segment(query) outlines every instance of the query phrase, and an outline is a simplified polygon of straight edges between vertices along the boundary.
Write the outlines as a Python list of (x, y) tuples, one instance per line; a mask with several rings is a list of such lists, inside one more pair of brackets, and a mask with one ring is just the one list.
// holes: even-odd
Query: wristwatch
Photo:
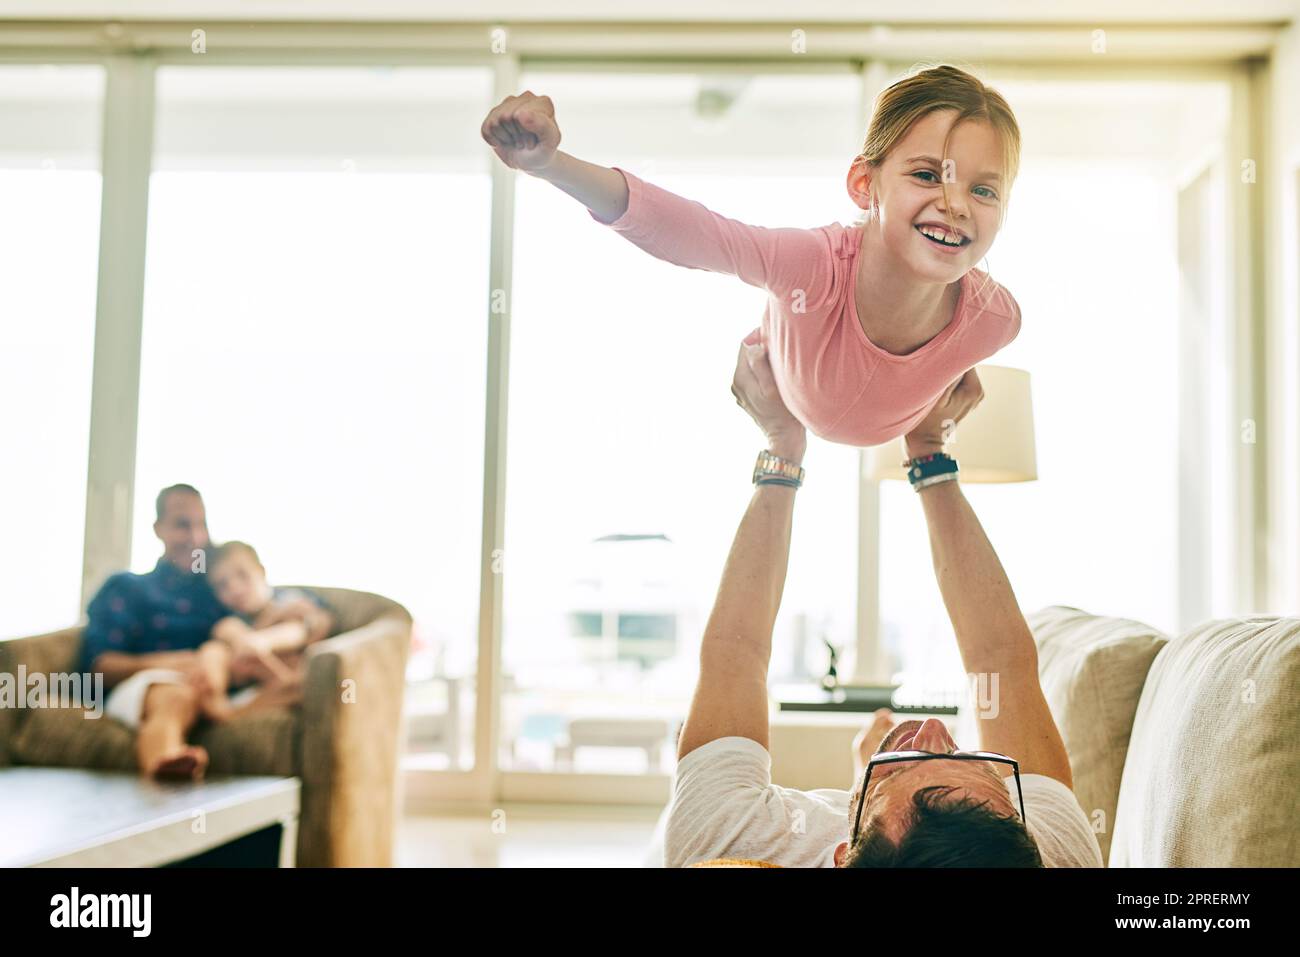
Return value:
[(797, 488), (801, 486), (805, 473), (804, 467), (776, 455), (765, 449), (759, 452), (752, 475), (752, 484), (782, 484)]

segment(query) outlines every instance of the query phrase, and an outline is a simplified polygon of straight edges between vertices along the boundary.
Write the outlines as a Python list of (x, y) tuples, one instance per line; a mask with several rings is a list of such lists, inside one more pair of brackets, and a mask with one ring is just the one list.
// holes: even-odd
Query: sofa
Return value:
[[(404, 607), (379, 595), (345, 589), (304, 586), (319, 594), (336, 613), (335, 633), (307, 649), (304, 694), (299, 704), (249, 714), (218, 726), (201, 720), (189, 739), (209, 751), (209, 773), (292, 776), (301, 779), (301, 803), (297, 842), (298, 866), (391, 866), (398, 798), (399, 748), (406, 666), (413, 620)], [(28, 765), (135, 771), (134, 731), (111, 719), (87, 721), (79, 708), (0, 709), (0, 766)], [(74, 627), (47, 634), (0, 642), (0, 672), (14, 673), (24, 664), (28, 674), (73, 671), (79, 658), (81, 627)]]
[(1075, 608), (1054, 605), (1027, 616), (1039, 650), (1040, 680), (1070, 757), (1076, 796), (1092, 822), (1108, 867), (1300, 867), (1300, 618), (1262, 616), (1208, 620), (1174, 638), (1138, 621), (1092, 615)]

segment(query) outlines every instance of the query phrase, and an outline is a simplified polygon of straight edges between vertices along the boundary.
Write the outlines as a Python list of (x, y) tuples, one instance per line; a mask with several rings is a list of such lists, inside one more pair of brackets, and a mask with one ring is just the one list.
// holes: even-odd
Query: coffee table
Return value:
[(275, 825), (281, 827), (277, 865), (294, 866), (300, 796), (299, 779), (268, 776), (212, 776), (199, 783), (149, 781), (133, 773), (49, 767), (0, 767), (0, 867), (151, 867), (180, 862)]

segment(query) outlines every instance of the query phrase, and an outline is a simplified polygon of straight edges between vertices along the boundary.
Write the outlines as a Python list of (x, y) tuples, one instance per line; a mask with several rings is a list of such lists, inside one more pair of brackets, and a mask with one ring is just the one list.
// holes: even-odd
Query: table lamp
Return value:
[[(1037, 480), (1037, 473), (1030, 376), (1027, 371), (1006, 366), (978, 365), (976, 371), (984, 391), (984, 399), (954, 427), (944, 450), (959, 462), (959, 480), (964, 483), (1009, 483)], [(864, 477), (873, 481), (906, 480), (904, 461), (908, 458), (903, 437), (865, 450)]]

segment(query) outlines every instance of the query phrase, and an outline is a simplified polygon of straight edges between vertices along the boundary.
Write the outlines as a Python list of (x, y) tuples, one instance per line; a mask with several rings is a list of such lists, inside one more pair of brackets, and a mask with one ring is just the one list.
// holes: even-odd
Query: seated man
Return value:
[(166, 549), (153, 570), (145, 574), (117, 573), (105, 582), (88, 606), (88, 623), (83, 632), (81, 671), (103, 673), (105, 688), (111, 690), (104, 708), (108, 715), (137, 730), (137, 763), (144, 774), (165, 777), (201, 777), (209, 759), (204, 749), (186, 744), (185, 736), (199, 715), (198, 700), (204, 673), (196, 649), (208, 639), (213, 626), (227, 614), (208, 585), (203, 554), (209, 543), (204, 504), (196, 488), (181, 484), (163, 489), (157, 497), (154, 531)]
[[(1099, 844), (1073, 792), (1069, 759), (1039, 683), (1036, 646), (999, 561), (956, 480), (936, 478), (916, 488), (928, 523), (935, 570), (967, 673), (999, 675), (997, 708), (978, 716), (979, 748), (1018, 760), (1024, 815), (1009, 765), (986, 760), (917, 757), (873, 767), (865, 793), (860, 781), (852, 792), (830, 789), (807, 792), (773, 785), (770, 772), (767, 678), (773, 626), (782, 596), (806, 431), (784, 406), (762, 347), (742, 346), (732, 392), (768, 437), (768, 451), (789, 463), (772, 483), (761, 474), (724, 568), (719, 592), (702, 641), (699, 680), (679, 740), (677, 767), (665, 835), (665, 864), (679, 867), (727, 858), (790, 866), (851, 867), (982, 866), (1102, 866)], [(952, 385), (905, 441), (913, 459), (943, 451), (943, 424), (958, 421), (983, 398), (973, 369)], [(891, 750), (949, 755), (959, 750), (941, 720), (908, 720), (886, 731), (865, 761)]]
[[(245, 542), (229, 541), (212, 551), (207, 570), (218, 600), (233, 613), (215, 624), (208, 642), (198, 650), (207, 678), (200, 700), (201, 712), (212, 721), (223, 721), (245, 712), (300, 701), (304, 665), (303, 648), (330, 635), (335, 618), (318, 595), (305, 589), (272, 588), (256, 551)], [(226, 694), (233, 680), (238, 691), (233, 697)]]

